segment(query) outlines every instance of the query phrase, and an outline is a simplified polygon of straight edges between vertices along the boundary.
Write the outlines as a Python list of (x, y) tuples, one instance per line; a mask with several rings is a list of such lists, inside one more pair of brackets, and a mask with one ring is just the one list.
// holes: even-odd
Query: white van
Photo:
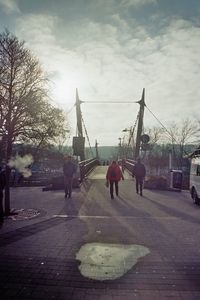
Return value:
[(200, 204), (200, 148), (199, 148), (191, 155), (191, 159), (190, 176), (190, 190), (191, 196), (195, 204)]

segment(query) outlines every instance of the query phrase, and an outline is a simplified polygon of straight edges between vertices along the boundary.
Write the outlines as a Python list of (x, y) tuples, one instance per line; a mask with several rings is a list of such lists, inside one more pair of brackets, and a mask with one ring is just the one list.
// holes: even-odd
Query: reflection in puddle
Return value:
[(76, 256), (77, 260), (81, 261), (79, 268), (80, 271), (83, 276), (97, 280), (112, 280), (118, 278), (122, 276), (136, 264), (138, 259), (146, 255), (151, 252), (146, 247), (138, 245), (109, 244), (101, 243), (88, 243), (81, 247), (79, 251)]

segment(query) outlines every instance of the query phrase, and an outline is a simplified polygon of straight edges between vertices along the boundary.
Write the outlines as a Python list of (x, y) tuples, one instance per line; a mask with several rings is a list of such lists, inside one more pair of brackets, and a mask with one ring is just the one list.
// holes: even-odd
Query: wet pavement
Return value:
[[(126, 180), (120, 183), (119, 196), (111, 200), (104, 180), (105, 168), (101, 167), (92, 173), (80, 189), (75, 189), (72, 199), (65, 199), (63, 191), (51, 191), (43, 192), (41, 187), (28, 188), (12, 188), (11, 193), (11, 206), (17, 210), (29, 211), (30, 218), (6, 219), (0, 231), (0, 277), (1, 299), (113, 299), (139, 299), (143, 300), (160, 299), (200, 299), (200, 233), (199, 229), (200, 219), (200, 207), (194, 205), (187, 191), (177, 193), (166, 191), (156, 191), (144, 190), (144, 198), (135, 193), (134, 183), (127, 173)], [(140, 251), (142, 249), (148, 249), (145, 254)], [(30, 212), (37, 212), (34, 217)], [(102, 276), (102, 269), (106, 276)], [(137, 246), (142, 248), (136, 251)]]

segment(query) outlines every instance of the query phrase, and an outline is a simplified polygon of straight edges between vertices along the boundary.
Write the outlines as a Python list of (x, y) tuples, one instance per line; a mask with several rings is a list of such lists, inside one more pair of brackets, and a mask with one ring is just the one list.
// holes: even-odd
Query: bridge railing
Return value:
[(135, 165), (136, 161), (135, 161), (131, 159), (126, 159), (125, 163), (125, 167), (128, 171), (131, 175), (132, 174), (134, 165)]
[(94, 159), (90, 159), (83, 161), (82, 160), (79, 164), (80, 170), (80, 181), (82, 182), (85, 177), (93, 170), (95, 166), (99, 165), (99, 160), (95, 158)]

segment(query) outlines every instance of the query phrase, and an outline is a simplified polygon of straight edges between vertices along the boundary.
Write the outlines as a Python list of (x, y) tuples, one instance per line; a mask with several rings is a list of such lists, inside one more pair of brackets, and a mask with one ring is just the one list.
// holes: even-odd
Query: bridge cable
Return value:
[(86, 128), (85, 123), (83, 119), (83, 118), (82, 114), (81, 117), (82, 121), (86, 136), (89, 146), (91, 154), (92, 154), (92, 157), (94, 157), (94, 153), (93, 153), (89, 138), (88, 133)]
[[(146, 105), (146, 107), (148, 110), (154, 117), (165, 130), (168, 134), (171, 139), (172, 137), (172, 144), (174, 140), (178, 145), (179, 143), (170, 132), (163, 124), (155, 115)], [(189, 153), (183, 149), (183, 152), (187, 155), (189, 155)]]
[(128, 146), (130, 145), (131, 139), (132, 137), (133, 139), (133, 135), (138, 121), (139, 117), (139, 111), (137, 116), (133, 127), (129, 137)]
[(72, 111), (76, 104), (74, 104), (69, 110), (64, 113), (67, 115)]
[(81, 100), (82, 103), (86, 103), (87, 105), (87, 103), (102, 104), (128, 104), (133, 103), (131, 104), (138, 103), (138, 101), (83, 101)]
[[(147, 106), (146, 107), (148, 110), (159, 123), (165, 130), (169, 135), (171, 138), (171, 133), (169, 131), (163, 124), (155, 115)], [(178, 143), (175, 139), (173, 140)]]

